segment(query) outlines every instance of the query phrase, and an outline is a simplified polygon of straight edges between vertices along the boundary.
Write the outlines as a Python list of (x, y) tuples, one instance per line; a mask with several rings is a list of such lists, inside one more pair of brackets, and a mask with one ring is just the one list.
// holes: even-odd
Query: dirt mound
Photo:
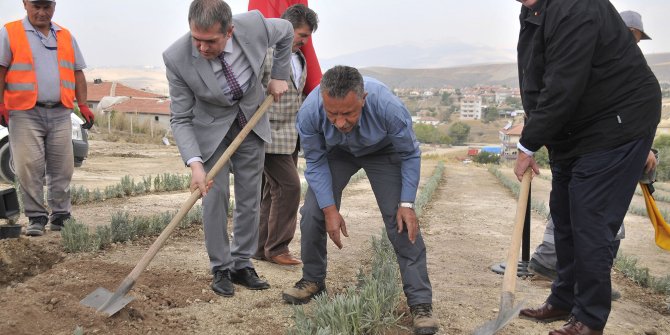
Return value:
[(55, 264), (62, 260), (64, 256), (61, 252), (47, 244), (41, 243), (32, 243), (30, 239), (26, 238), (19, 238), (17, 239), (8, 239), (0, 240), (0, 287), (21, 281), (25, 278), (37, 275), (49, 269)]

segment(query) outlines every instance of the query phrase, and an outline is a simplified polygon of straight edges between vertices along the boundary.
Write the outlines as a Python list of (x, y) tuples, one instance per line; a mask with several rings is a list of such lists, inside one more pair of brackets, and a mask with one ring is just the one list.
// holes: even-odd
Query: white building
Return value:
[(460, 106), (460, 120), (477, 120), (481, 119), (482, 115), (482, 101), (480, 96), (470, 95), (465, 95), (461, 101)]

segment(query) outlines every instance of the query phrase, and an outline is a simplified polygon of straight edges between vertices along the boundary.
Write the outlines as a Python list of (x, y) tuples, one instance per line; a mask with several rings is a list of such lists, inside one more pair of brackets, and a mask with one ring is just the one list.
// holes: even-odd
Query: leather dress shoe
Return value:
[(570, 315), (570, 312), (556, 308), (550, 304), (546, 302), (538, 308), (532, 308), (522, 309), (519, 314), (520, 318), (529, 319), (542, 322), (550, 322), (558, 320), (567, 320)]
[(241, 285), (251, 290), (262, 290), (270, 288), (270, 285), (265, 281), (259, 278), (254, 268), (249, 267), (241, 269), (231, 272), (231, 278), (233, 283)]
[(549, 335), (602, 335), (603, 331), (594, 330), (583, 324), (582, 322), (578, 321), (572, 316), (569, 320), (561, 329), (555, 330), (550, 332)]
[(286, 253), (270, 257), (270, 260), (275, 263), (281, 265), (297, 265), (302, 263), (301, 260), (295, 257), (288, 252), (286, 252)]
[(212, 282), (211, 287), (214, 292), (219, 295), (226, 297), (232, 297), (234, 294), (234, 286), (231, 280), (230, 270), (226, 269), (224, 270), (219, 270), (215, 271)]

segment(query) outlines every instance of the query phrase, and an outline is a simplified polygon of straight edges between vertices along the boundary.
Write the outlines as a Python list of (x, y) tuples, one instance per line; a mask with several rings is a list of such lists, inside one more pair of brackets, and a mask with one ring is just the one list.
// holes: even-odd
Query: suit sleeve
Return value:
[(195, 102), (195, 97), (193, 92), (183, 80), (179, 73), (174, 67), (173, 62), (164, 54), (163, 56), (166, 67), (166, 73), (169, 85), (171, 118), (170, 120), (172, 131), (182, 158), (185, 163), (190, 159), (196, 157), (202, 157), (193, 128), (193, 117), (194, 119), (193, 109)]
[(282, 19), (270, 18), (271, 19), (266, 19), (269, 37), (269, 45), (274, 47), (273, 65), (272, 67), (271, 78), (281, 80), (290, 80), (290, 59), (294, 35), (293, 28), (290, 22)]
[(536, 106), (528, 112), (528, 118), (525, 124), (520, 141), (525, 148), (534, 152), (557, 137), (571, 119), (585, 91), (589, 78), (592, 60), (598, 38), (597, 23), (591, 12), (576, 12), (564, 17), (554, 30), (545, 32), (544, 40), (546, 41), (545, 56), (545, 72), (542, 77), (542, 87)]

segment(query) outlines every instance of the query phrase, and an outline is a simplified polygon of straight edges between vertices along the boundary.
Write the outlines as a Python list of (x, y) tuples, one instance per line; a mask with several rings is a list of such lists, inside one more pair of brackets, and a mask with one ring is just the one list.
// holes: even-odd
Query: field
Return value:
[[(267, 291), (250, 291), (238, 286), (234, 298), (216, 296), (209, 288), (211, 279), (201, 226), (194, 226), (175, 232), (129, 293), (136, 299), (113, 317), (107, 318), (80, 304), (80, 300), (99, 286), (113, 291), (147, 250), (154, 238), (144, 238), (130, 242), (118, 243), (103, 251), (84, 253), (64, 253), (59, 234), (51, 232), (42, 237), (0, 240), (0, 334), (73, 334), (78, 326), (87, 334), (284, 334), (293, 324), (293, 308), (281, 301), (281, 290), (293, 285), (301, 277), (301, 268), (254, 261), (257, 271), (273, 286)], [(502, 277), (490, 271), (490, 266), (503, 261), (506, 256), (516, 208), (516, 199), (486, 167), (463, 164), (451, 157), (464, 156), (466, 148), (441, 149), (426, 146), (422, 163), (422, 184), (430, 177), (439, 159), (445, 161), (446, 167), (441, 183), (421, 219), (422, 233), (428, 249), (428, 269), (433, 288), (434, 312), (440, 322), (440, 334), (470, 334), (474, 328), (497, 315)], [(73, 184), (91, 189), (115, 184), (127, 174), (138, 181), (147, 176), (168, 173), (188, 173), (174, 146), (91, 141), (91, 156), (75, 173)], [(359, 270), (370, 268), (370, 237), (379, 237), (382, 231), (382, 222), (367, 179), (363, 179), (348, 186), (345, 192), (341, 211), (347, 223), (350, 237), (343, 240), (344, 248), (340, 251), (329, 242), (328, 292), (332, 296), (355, 284)], [(615, 271), (614, 285), (624, 296), (615, 302), (605, 333), (617, 335), (640, 334), (670, 334), (670, 322), (667, 297), (639, 287)], [(78, 221), (92, 227), (109, 224), (112, 215), (124, 210), (131, 215), (150, 215), (176, 210), (189, 195), (185, 192), (169, 192), (76, 205), (72, 212)], [(653, 230), (647, 217), (630, 214), (626, 218), (627, 236), (622, 245), (622, 253), (638, 258), (640, 266), (648, 267), (655, 277), (667, 276), (670, 266), (670, 256), (653, 244)], [(537, 277), (517, 280), (516, 298), (530, 306), (540, 304), (548, 295), (550, 283)], [(542, 324), (516, 318), (500, 334), (543, 334), (561, 326), (561, 322)], [(544, 177), (533, 180), (532, 198), (547, 204), (549, 181)], [(531, 243), (533, 247), (541, 241), (545, 218), (535, 213), (532, 218)], [(411, 319), (405, 315), (398, 326), (388, 330), (386, 334), (411, 334)], [(290, 250), (299, 255), (299, 229)], [(505, 176), (512, 178), (511, 168), (499, 167)], [(408, 314), (408, 309), (403, 301), (397, 312)], [(632, 206), (644, 206), (637, 194)], [(670, 204), (659, 202), (665, 210), (670, 210)]]

